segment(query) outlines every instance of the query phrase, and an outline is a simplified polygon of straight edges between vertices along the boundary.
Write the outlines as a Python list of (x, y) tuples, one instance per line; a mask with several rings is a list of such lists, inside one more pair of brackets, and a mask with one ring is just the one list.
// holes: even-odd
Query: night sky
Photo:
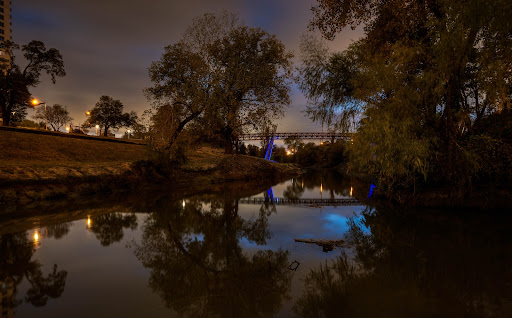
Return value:
[[(75, 126), (85, 120), (85, 111), (92, 108), (101, 95), (108, 95), (123, 102), (126, 111), (135, 110), (139, 115), (150, 106), (141, 90), (150, 85), (147, 69), (152, 62), (159, 59), (165, 46), (177, 42), (194, 17), (200, 16), (204, 13), (228, 10), (239, 14), (243, 22), (250, 27), (259, 27), (277, 36), (297, 58), (300, 37), (307, 29), (307, 24), (312, 16), (310, 9), (315, 0), (187, 0), (183, 1), (163, 0), (134, 1), (130, 0), (12, 0), (12, 40), (21, 45), (33, 40), (41, 40), (49, 47), (58, 48), (63, 56), (67, 76), (59, 79), (55, 85), (44, 75), (42, 83), (31, 91), (34, 96), (52, 105), (57, 103), (67, 106)], [(278, 122), (278, 131), (321, 131), (321, 126), (313, 124), (301, 112), (307, 103), (304, 97), (294, 86), (292, 93), (292, 104), (286, 111), (286, 117)], [(341, 33), (331, 45), (334, 50), (342, 50), (361, 34), (361, 30), (349, 31)], [(34, 112), (30, 110), (28, 114), (29, 120)]]

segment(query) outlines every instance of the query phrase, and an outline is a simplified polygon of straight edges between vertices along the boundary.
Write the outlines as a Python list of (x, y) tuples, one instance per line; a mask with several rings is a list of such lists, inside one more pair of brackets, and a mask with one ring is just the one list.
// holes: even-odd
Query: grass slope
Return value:
[(143, 145), (127, 144), (90, 140), (56, 137), (58, 136), (32, 134), (10, 131), (0, 131), (0, 180), (6, 180), (49, 179), (64, 175), (76, 176), (110, 174), (120, 173), (126, 170), (133, 161), (147, 159), (147, 148)]

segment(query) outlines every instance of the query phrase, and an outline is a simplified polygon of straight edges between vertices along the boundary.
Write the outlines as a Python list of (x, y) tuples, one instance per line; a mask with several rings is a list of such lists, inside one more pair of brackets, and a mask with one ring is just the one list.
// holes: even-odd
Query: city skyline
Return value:
[[(75, 126), (85, 121), (85, 110), (91, 109), (102, 95), (108, 95), (123, 102), (126, 111), (136, 111), (139, 116), (151, 107), (141, 91), (150, 84), (147, 69), (152, 61), (159, 59), (165, 46), (176, 42), (195, 16), (208, 12), (231, 11), (239, 14), (243, 22), (250, 27), (259, 27), (277, 36), (295, 56), (294, 60), (298, 61), (300, 36), (306, 32), (311, 13), (310, 9), (316, 2), (312, 0), (290, 1), (262, 1), (258, 2), (221, 0), (215, 1), (190, 1), (186, 3), (155, 0), (145, 6), (136, 1), (110, 1), (106, 3), (92, 3), (88, 1), (75, 1), (71, 4), (61, 0), (50, 0), (43, 3), (33, 0), (13, 3), (13, 41), (22, 45), (32, 40), (42, 40), (47, 46), (57, 48), (62, 53), (67, 76), (59, 79), (54, 86), (46, 76), (39, 86), (31, 90), (32, 95), (51, 104), (61, 104), (67, 106)], [(285, 111), (285, 117), (277, 122), (279, 131), (320, 131), (321, 125), (312, 123), (301, 111), (305, 108), (306, 99), (294, 85), (291, 94), (292, 103)], [(362, 29), (344, 32), (330, 44), (333, 50), (342, 50), (362, 34)], [(29, 120), (34, 112), (29, 110), (28, 115)], [(296, 127), (300, 122), (301, 128)]]

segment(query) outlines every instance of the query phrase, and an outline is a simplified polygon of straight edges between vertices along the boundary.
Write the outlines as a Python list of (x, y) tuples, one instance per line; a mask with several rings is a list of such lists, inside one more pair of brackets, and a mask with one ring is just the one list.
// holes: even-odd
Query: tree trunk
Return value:
[(9, 126), (10, 122), (10, 112), (6, 112), (8, 111), (4, 112), (3, 111), (2, 116), (3, 121), (2, 125), (5, 126)]

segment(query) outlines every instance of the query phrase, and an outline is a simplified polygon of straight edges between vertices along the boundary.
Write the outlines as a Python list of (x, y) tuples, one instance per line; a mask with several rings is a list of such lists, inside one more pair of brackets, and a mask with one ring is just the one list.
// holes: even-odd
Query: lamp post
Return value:
[(98, 134), (99, 125), (98, 124), (95, 126), (96, 130), (96, 136), (100, 136)]
[(35, 99), (33, 99), (32, 102), (32, 104), (34, 107), (37, 106), (44, 104), (45, 114), (45, 129), (48, 130), (47, 115), (47, 111), (46, 102), (40, 102), (39, 100)]
[(128, 129), (127, 131), (128, 135), (127, 133), (127, 139), (130, 139), (130, 136), (131, 130)]

